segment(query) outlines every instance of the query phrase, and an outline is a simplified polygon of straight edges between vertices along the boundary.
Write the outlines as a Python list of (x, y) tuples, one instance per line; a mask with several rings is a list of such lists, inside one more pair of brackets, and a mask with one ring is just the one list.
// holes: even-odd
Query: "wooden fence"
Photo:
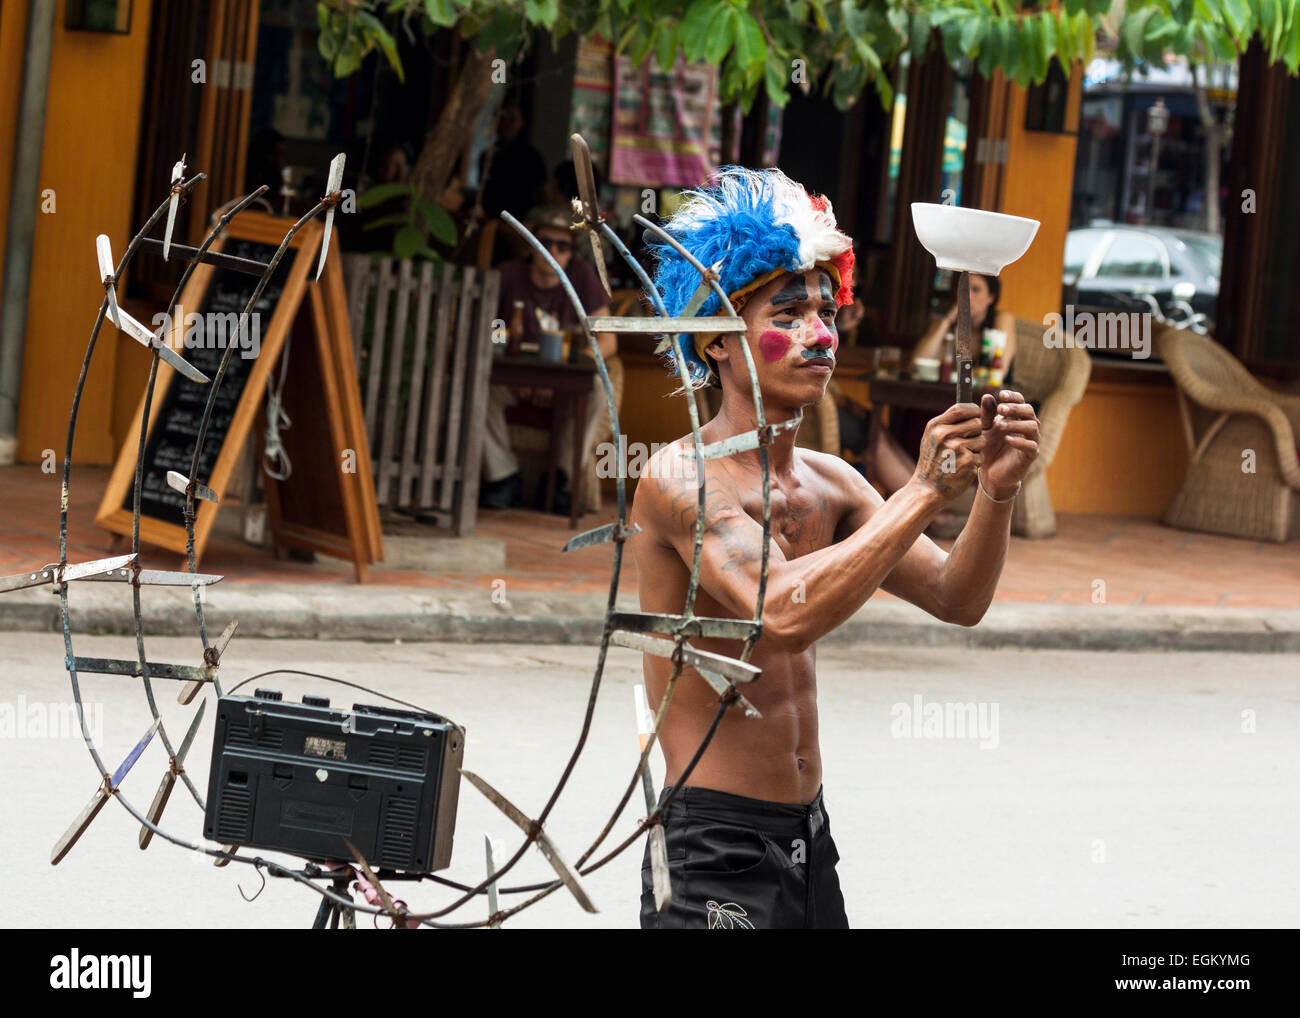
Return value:
[(409, 509), (463, 536), (474, 531), (492, 348), (492, 326), (497, 314), (499, 274), (493, 270), (382, 258), (372, 265), (370, 255), (345, 256), (349, 312), (379, 506)]

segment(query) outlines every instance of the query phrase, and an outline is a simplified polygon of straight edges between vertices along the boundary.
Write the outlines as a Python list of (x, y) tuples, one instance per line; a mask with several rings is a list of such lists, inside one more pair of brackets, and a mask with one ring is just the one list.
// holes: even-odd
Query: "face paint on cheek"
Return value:
[(787, 334), (774, 329), (769, 329), (761, 334), (758, 344), (759, 350), (766, 363), (774, 363), (782, 360), (788, 351), (791, 344), (791, 337)]

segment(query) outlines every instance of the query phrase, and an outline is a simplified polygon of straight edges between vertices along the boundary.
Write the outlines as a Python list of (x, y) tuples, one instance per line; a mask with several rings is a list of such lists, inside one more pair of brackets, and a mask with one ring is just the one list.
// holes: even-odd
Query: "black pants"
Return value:
[[(772, 803), (688, 785), (678, 791), (663, 817), (673, 901), (662, 914), (655, 909), (648, 837), (642, 867), (641, 926), (648, 929), (704, 929), (849, 928), (835, 865), (839, 859), (820, 792), (809, 805)], [(660, 801), (670, 792), (665, 788)]]

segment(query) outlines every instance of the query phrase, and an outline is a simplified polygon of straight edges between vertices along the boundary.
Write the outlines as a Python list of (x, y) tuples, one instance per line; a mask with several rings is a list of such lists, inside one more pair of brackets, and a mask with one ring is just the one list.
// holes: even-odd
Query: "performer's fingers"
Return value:
[(941, 423), (948, 424), (966, 420), (973, 417), (978, 418), (981, 412), (980, 407), (973, 403), (958, 403), (951, 406), (936, 418), (935, 420)]
[(982, 420), (978, 415), (964, 420), (935, 429), (935, 437), (941, 441), (946, 438), (954, 438), (973, 437), (981, 433), (983, 429)]
[(1025, 419), (1037, 418), (1031, 405), (1024, 403), (1005, 402), (998, 405), (997, 412), (1001, 417), (1007, 417)]
[(995, 426), (997, 431), (1006, 434), (1017, 434), (1036, 437), (1039, 430), (1039, 423), (1035, 420), (1013, 420), (1005, 417), (1000, 419)]
[(1026, 451), (1030, 451), (1036, 454), (1038, 450), (1038, 443), (1033, 439), (1026, 436), (1015, 434), (1009, 434), (1004, 437), (1005, 444), (1011, 447)]
[(998, 408), (998, 401), (991, 393), (985, 393), (981, 398), (980, 408), (981, 410), (981, 424), (983, 429), (987, 429), (991, 427), (995, 418)]
[(1024, 403), (1025, 401), (1021, 393), (1011, 390), (1000, 390), (997, 398), (999, 403)]

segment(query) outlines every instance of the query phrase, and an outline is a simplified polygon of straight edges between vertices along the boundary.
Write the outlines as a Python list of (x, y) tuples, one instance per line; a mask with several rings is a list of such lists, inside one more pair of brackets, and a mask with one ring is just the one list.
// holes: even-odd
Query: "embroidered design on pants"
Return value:
[(707, 903), (709, 929), (754, 929), (753, 925), (746, 919), (747, 911), (736, 903), (720, 904), (710, 899)]

